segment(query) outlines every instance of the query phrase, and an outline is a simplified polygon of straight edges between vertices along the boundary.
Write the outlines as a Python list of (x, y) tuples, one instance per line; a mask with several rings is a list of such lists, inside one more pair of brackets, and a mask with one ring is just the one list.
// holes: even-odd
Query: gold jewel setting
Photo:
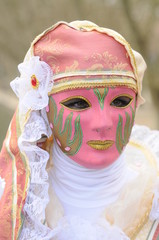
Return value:
[(33, 88), (34, 89), (38, 89), (39, 85), (39, 82), (36, 76), (34, 75), (32, 75), (31, 78), (31, 84)]

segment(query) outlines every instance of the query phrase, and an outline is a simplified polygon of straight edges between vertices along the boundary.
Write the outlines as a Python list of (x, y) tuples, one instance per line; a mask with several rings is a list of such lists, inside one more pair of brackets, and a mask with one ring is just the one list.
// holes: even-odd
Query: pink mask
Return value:
[(55, 140), (63, 152), (69, 156), (72, 160), (85, 167), (90, 168), (103, 168), (108, 166), (114, 162), (119, 156), (123, 150), (129, 139), (134, 120), (136, 105), (136, 94), (132, 89), (125, 87), (106, 87), (108, 88), (78, 89), (58, 93), (50, 96), (49, 108), (47, 108), (50, 125), (52, 129)]

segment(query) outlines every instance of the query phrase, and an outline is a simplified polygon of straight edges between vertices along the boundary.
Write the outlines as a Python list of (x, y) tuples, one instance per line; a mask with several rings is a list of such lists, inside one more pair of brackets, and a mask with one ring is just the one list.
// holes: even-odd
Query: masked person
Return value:
[(125, 39), (115, 31), (100, 27), (91, 22), (85, 21), (77, 21), (70, 23), (60, 22), (45, 31), (33, 41), (23, 63), (19, 65), (20, 76), (10, 84), (19, 99), (19, 104), (10, 126), (1, 152), (0, 173), (6, 184), (0, 203), (0, 239), (65, 240), (102, 240), (157, 239), (159, 235), (159, 227), (158, 223), (159, 215), (158, 167), (159, 155), (158, 147), (159, 141), (159, 135), (157, 131), (151, 131), (146, 127), (133, 125), (136, 110), (143, 101), (141, 94), (143, 76), (146, 65), (141, 55), (132, 49)]

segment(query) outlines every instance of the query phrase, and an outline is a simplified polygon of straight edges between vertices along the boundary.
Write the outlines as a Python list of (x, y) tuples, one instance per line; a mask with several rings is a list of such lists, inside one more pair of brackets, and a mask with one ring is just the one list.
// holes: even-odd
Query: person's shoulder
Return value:
[(135, 138), (139, 140), (148, 140), (148, 138), (150, 139), (158, 137), (159, 140), (159, 130), (153, 130), (151, 129), (147, 126), (143, 125), (139, 125), (135, 124), (132, 129), (131, 138)]
[(153, 159), (157, 164), (159, 170), (159, 131), (157, 130), (153, 130), (146, 126), (140, 125), (134, 125), (132, 131), (130, 138), (129, 145), (130, 146), (131, 144), (135, 148), (139, 150), (139, 149), (149, 158)]

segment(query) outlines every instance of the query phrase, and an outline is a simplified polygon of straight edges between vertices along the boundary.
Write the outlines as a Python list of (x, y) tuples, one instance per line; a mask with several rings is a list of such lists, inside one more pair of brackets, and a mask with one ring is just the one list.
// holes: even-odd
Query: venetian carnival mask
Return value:
[(90, 168), (99, 168), (106, 167), (115, 161), (121, 153), (124, 147), (128, 142), (134, 120), (136, 104), (136, 94), (133, 90), (126, 87), (107, 87), (105, 88), (81, 89), (73, 90), (51, 95), (50, 99), (48, 116), (55, 140), (63, 152), (69, 156), (73, 160), (83, 166)]
[(48, 93), (49, 97), (49, 104), (47, 108), (48, 120), (53, 133), (54, 139), (63, 152), (76, 162), (83, 166), (90, 168), (98, 168), (107, 167), (116, 160), (123, 150), (129, 139), (134, 120), (136, 105), (142, 99), (141, 94), (141, 82), (138, 78), (142, 79), (144, 70), (137, 69), (136, 61), (143, 63), (142, 56), (133, 51), (130, 46), (122, 36), (111, 30), (101, 28), (90, 22), (82, 21), (84, 22), (77, 21), (70, 24), (60, 23), (52, 29), (50, 29), (37, 39), (34, 45), (34, 55), (39, 57), (51, 67), (53, 74), (53, 78), (54, 84), (52, 90)]

